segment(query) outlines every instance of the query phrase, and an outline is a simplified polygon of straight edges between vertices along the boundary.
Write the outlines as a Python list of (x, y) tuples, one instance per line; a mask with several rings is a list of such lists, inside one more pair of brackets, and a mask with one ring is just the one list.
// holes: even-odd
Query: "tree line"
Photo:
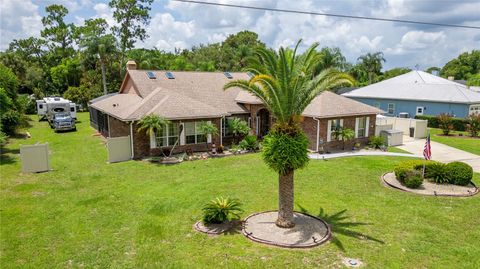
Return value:
[[(110, 25), (102, 18), (87, 19), (80, 27), (64, 20), (70, 11), (64, 6), (55, 4), (46, 7), (46, 14), (42, 19), (41, 37), (31, 37), (24, 39), (13, 40), (6, 51), (0, 53), (0, 91), (2, 132), (13, 133), (15, 128), (21, 125), (23, 114), (35, 112), (35, 100), (47, 96), (62, 96), (86, 107), (87, 101), (104, 94), (118, 91), (125, 73), (125, 63), (129, 60), (135, 60), (139, 69), (199, 71), (242, 71), (259, 48), (271, 50), (261, 41), (256, 33), (249, 31), (243, 31), (230, 35), (222, 42), (195, 46), (190, 49), (177, 49), (173, 52), (168, 52), (155, 48), (151, 49), (135, 48), (136, 41), (145, 41), (148, 37), (146, 30), (151, 18), (150, 13), (152, 0), (110, 0), (109, 5), (112, 9), (116, 25)], [(353, 63), (348, 62), (338, 47), (322, 47), (314, 51), (320, 59), (316, 67), (317, 72), (326, 68), (334, 68), (349, 74), (356, 80), (356, 86), (363, 86), (409, 72), (409, 68), (396, 68), (382, 72), (383, 65), (386, 61), (382, 52), (369, 53), (362, 55)], [(433, 67), (428, 70), (438, 70), (442, 76), (453, 76), (457, 79), (466, 79), (473, 85), (480, 85), (480, 50), (464, 53), (441, 68)]]

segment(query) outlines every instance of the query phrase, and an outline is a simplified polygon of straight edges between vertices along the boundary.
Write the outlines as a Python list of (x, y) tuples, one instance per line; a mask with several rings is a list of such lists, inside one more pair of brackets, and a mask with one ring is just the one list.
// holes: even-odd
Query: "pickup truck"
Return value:
[(76, 131), (75, 119), (71, 117), (70, 113), (58, 113), (54, 114), (50, 123), (51, 128), (53, 128), (55, 132), (67, 130), (72, 130)]

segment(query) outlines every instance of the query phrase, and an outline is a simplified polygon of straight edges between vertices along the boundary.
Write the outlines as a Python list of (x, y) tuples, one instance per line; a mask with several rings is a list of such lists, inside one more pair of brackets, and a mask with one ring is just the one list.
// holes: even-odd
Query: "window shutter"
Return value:
[(156, 141), (155, 136), (156, 136), (155, 132), (151, 133), (150, 134), (150, 148), (152, 149), (156, 148)]
[(358, 138), (358, 134), (359, 124), (360, 118), (356, 117), (358, 118), (355, 118), (355, 138)]
[(179, 140), (180, 145), (185, 145), (185, 127), (184, 123), (180, 123), (179, 125), (179, 129), (181, 125), (182, 129), (181, 127), (182, 131), (179, 133), (179, 137), (180, 141)]
[[(208, 134), (207, 139), (207, 143), (212, 143), (212, 135), (210, 134)], [(209, 124), (211, 124), (211, 121), (208, 121)]]
[(366, 118), (365, 131), (365, 137), (369, 137), (369, 118), (371, 117), (367, 116)]
[(327, 129), (327, 142), (330, 142), (331, 140), (331, 129), (332, 121), (330, 120), (328, 120)]
[(345, 120), (341, 119), (340, 120), (340, 127), (344, 128), (343, 127), (343, 121)]

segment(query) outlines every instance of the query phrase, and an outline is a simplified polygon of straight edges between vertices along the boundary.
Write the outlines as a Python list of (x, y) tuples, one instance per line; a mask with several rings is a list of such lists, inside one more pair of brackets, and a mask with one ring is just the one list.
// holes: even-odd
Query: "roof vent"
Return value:
[(147, 75), (149, 79), (156, 79), (156, 77), (155, 73), (151, 71), (147, 71)]
[(233, 79), (233, 76), (228, 72), (224, 72), (224, 75), (229, 79)]
[(172, 72), (165, 72), (165, 76), (169, 79), (175, 79), (175, 78)]

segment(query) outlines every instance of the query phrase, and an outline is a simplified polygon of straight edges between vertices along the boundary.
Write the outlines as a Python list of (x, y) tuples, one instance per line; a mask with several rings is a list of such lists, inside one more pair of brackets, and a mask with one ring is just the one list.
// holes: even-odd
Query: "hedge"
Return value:
[(421, 184), (416, 176), (421, 173), (425, 163), (425, 178), (432, 182), (441, 184), (448, 183), (456, 185), (462, 185), (464, 186), (469, 184), (473, 176), (473, 170), (469, 164), (458, 162), (454, 162), (447, 164), (440, 163), (435, 161), (413, 160), (399, 162), (394, 168), (394, 172), (397, 179), (399, 181), (404, 185), (408, 186), (409, 185), (413, 186)]
[[(417, 119), (424, 120), (428, 120), (428, 127), (433, 128), (440, 128), (438, 119), (436, 116), (426, 115), (418, 115), (414, 118)], [(452, 117), (451, 121), (452, 119), (453, 130), (458, 131), (466, 131), (467, 127), (466, 127), (468, 122), (466, 119), (460, 118), (454, 118)]]

